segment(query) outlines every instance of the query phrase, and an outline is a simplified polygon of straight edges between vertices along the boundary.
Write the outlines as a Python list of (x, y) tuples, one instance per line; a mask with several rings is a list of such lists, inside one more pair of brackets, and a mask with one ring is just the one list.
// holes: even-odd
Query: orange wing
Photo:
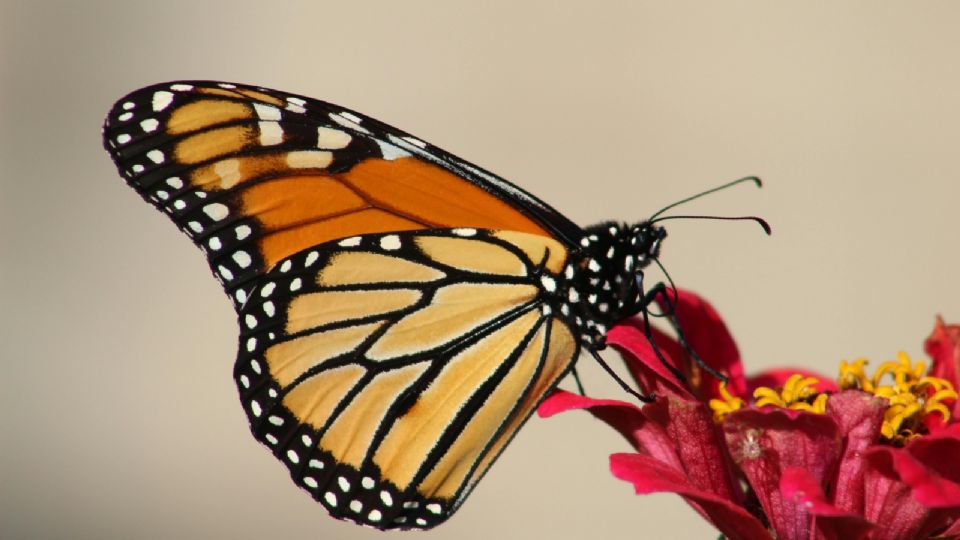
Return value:
[(360, 236), (320, 245), (285, 259), (266, 275), (239, 312), (243, 327), (234, 375), (254, 434), (287, 466), (293, 479), (335, 516), (382, 528), (432, 528), (456, 511), (540, 401), (572, 366), (579, 350), (577, 318), (562, 313), (566, 296), (542, 289), (543, 281), (561, 283), (570, 259), (560, 243), (536, 234), (463, 228)]
[(570, 245), (569, 238), (579, 239), (580, 229), (539, 200), (495, 176), (389, 126), (334, 105), (276, 91), (224, 83), (166, 83), (139, 90), (116, 102), (104, 126), (104, 143), (127, 182), (147, 200), (167, 214), (206, 253), (212, 270), (239, 306), (245, 301), (253, 280), (282, 259), (311, 246), (355, 235), (434, 228), (469, 227), (510, 230), (557, 238)]

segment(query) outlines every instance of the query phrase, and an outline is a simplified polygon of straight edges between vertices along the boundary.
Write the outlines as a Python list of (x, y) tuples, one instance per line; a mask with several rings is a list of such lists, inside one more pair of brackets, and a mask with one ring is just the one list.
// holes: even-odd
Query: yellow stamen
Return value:
[(787, 380), (779, 391), (766, 387), (759, 387), (754, 392), (755, 404), (759, 407), (770, 405), (797, 410), (803, 410), (822, 414), (825, 410), (827, 396), (816, 391), (815, 386), (819, 381), (813, 377), (805, 377), (800, 374), (793, 374)]
[(728, 390), (725, 382), (721, 382), (719, 389), (722, 399), (711, 399), (708, 404), (713, 411), (715, 421), (721, 422), (725, 416), (731, 412), (743, 407), (745, 403), (744, 400), (731, 394)]
[[(865, 358), (859, 358), (852, 362), (841, 361), (838, 379), (839, 389), (858, 389), (886, 399), (888, 403), (881, 428), (882, 439), (891, 444), (901, 445), (912, 439), (927, 433), (926, 416), (939, 413), (943, 422), (950, 421), (951, 407), (943, 402), (958, 400), (958, 394), (950, 382), (944, 379), (926, 375), (926, 364), (921, 361), (914, 362), (905, 352), (899, 352), (896, 360), (881, 363), (872, 376), (867, 375), (865, 367), (868, 362)], [(758, 387), (753, 394), (756, 407), (771, 406), (824, 414), (829, 395), (816, 391), (817, 379), (793, 373), (780, 388)], [(709, 404), (717, 422), (721, 422), (728, 413), (746, 406), (744, 400), (730, 394), (725, 384), (720, 384), (721, 399), (712, 399)]]

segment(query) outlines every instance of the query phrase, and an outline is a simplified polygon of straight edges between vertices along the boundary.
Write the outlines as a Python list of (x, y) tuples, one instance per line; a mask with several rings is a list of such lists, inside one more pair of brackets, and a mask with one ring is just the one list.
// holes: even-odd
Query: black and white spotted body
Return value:
[(581, 250), (572, 257), (558, 283), (544, 282), (544, 289), (553, 295), (551, 304), (579, 328), (582, 345), (592, 348), (601, 348), (606, 331), (615, 323), (640, 312), (645, 306), (642, 287), (643, 269), (659, 256), (661, 242), (666, 236), (665, 229), (647, 222), (630, 225), (607, 221), (587, 228), (580, 244)]

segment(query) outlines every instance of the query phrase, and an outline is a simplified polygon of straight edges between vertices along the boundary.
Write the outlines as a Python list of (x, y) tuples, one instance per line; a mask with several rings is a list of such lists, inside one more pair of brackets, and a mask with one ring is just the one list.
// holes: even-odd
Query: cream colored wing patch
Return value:
[(361, 520), (382, 527), (429, 527), (443, 520), (462, 502), (543, 397), (571, 367), (579, 348), (572, 329), (576, 322), (561, 318), (567, 298), (557, 289), (564, 279), (567, 254), (559, 244), (539, 235), (473, 229), (448, 229), (350, 237), (318, 246), (278, 262), (240, 312), (245, 325), (236, 375), (256, 434), (287, 464), (295, 480), (335, 515)]

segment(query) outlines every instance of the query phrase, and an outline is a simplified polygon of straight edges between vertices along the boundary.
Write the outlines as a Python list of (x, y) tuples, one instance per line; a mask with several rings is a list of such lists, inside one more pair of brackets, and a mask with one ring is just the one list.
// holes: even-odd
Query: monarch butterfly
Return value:
[(205, 253), (214, 274), (234, 303), (241, 331), (234, 375), (253, 434), (288, 468), (292, 478), (334, 516), (379, 528), (430, 528), (445, 520), (458, 508), (538, 404), (572, 368), (581, 349), (601, 349), (608, 325), (643, 310), (642, 269), (658, 256), (665, 230), (650, 221), (631, 226), (610, 222), (583, 229), (534, 196), (503, 179), (404, 132), (340, 106), (288, 93), (238, 84), (193, 81), (158, 84), (129, 94), (114, 105), (103, 127), (104, 144), (125, 180), (147, 201), (166, 214)]

